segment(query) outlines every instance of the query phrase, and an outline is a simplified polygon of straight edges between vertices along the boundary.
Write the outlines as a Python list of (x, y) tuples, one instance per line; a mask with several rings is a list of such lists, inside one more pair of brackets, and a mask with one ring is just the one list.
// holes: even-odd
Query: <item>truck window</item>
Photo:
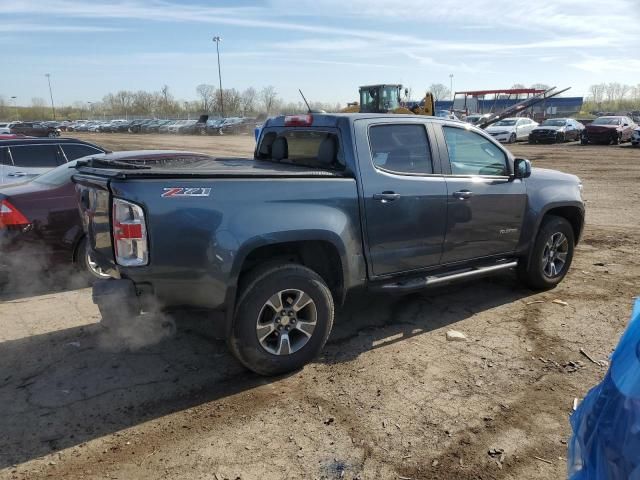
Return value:
[(421, 124), (394, 124), (392, 125), (376, 125), (371, 127), (369, 131), (371, 155), (376, 168), (396, 173), (407, 174), (432, 174), (434, 170), (425, 126)]
[(507, 159), (504, 152), (490, 141), (478, 133), (459, 128), (445, 126), (443, 129), (449, 155), (450, 162), (453, 175), (475, 175), (508, 176)]
[(338, 158), (339, 152), (339, 142), (337, 136), (331, 133), (306, 129), (308, 130), (288, 130), (280, 133), (270, 132), (265, 134), (259, 148), (258, 158), (267, 160), (315, 167), (342, 168)]

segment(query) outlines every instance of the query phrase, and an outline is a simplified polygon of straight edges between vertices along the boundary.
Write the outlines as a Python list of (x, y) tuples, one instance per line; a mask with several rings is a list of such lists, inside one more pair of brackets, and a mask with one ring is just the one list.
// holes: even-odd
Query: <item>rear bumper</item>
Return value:
[(617, 138), (619, 132), (614, 131), (610, 132), (597, 133), (589, 132), (583, 133), (583, 138), (589, 141), (598, 143), (603, 142), (609, 142)]

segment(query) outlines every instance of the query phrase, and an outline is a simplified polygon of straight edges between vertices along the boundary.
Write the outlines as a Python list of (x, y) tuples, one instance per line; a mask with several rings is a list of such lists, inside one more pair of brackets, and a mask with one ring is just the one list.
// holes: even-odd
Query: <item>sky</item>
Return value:
[(18, 105), (29, 105), (34, 97), (49, 99), (46, 74), (50, 72), (55, 104), (98, 101), (107, 93), (125, 89), (158, 91), (165, 83), (178, 100), (196, 100), (196, 86), (203, 83), (217, 84), (218, 76), (214, 36), (219, 36), (223, 87), (240, 89), (273, 85), (281, 98), (297, 102), (299, 87), (310, 101), (341, 102), (356, 101), (358, 86), (379, 83), (400, 83), (411, 88), (416, 99), (433, 83), (452, 84), (455, 91), (506, 88), (516, 83), (572, 87), (568, 94), (579, 96), (586, 95), (590, 84), (614, 81), (636, 85), (640, 83), (640, 58), (638, 54), (640, 15), (640, 0), (507, 0), (264, 0), (208, 1), (0, 0), (0, 41), (3, 69), (0, 79), (0, 96), (16, 96)]

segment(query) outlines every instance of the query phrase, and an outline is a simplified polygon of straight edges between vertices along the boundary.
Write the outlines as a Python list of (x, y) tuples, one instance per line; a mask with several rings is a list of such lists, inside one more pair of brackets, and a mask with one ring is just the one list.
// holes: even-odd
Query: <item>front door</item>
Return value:
[(443, 264), (469, 260), (488, 256), (513, 253), (518, 244), (527, 200), (525, 184), (522, 180), (510, 177), (511, 170), (509, 158), (504, 150), (482, 134), (458, 126), (443, 126), (441, 139), (445, 142), (441, 152), (449, 158), (449, 171), (446, 177), (448, 201), (447, 225), (442, 260)]
[(440, 171), (439, 163), (434, 158), (429, 132), (431, 127), (422, 121), (409, 120), (405, 123), (386, 123), (382, 121), (360, 120), (355, 122), (358, 160), (361, 180), (364, 212), (365, 234), (368, 245), (369, 275), (376, 276), (407, 272), (437, 265), (440, 260), (446, 222), (446, 183)]

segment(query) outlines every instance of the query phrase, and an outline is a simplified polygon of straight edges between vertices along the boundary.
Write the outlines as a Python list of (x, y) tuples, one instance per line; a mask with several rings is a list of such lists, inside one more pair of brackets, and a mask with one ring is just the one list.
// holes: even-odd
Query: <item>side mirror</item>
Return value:
[(531, 163), (528, 159), (520, 158), (516, 158), (514, 162), (514, 178), (518, 179), (522, 179), (530, 177), (531, 173)]

